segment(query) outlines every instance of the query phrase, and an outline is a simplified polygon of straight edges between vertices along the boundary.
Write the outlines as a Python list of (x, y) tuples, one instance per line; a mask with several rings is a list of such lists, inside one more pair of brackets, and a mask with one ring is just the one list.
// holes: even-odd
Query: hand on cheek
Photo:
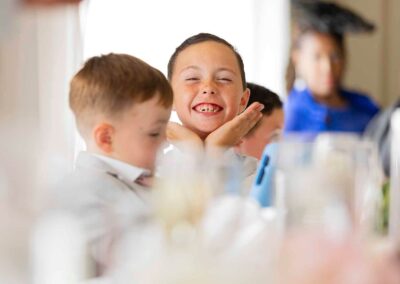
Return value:
[(208, 135), (205, 141), (207, 147), (221, 147), (226, 148), (233, 147), (240, 143), (242, 138), (249, 132), (262, 117), (261, 111), (264, 107), (262, 104), (255, 102), (244, 111), (233, 119), (220, 127)]
[(204, 142), (202, 140), (197, 134), (185, 127), (177, 123), (169, 122), (167, 128), (167, 138), (169, 142), (179, 147), (179, 144), (183, 144), (180, 142), (187, 142), (196, 149), (211, 151), (233, 147), (241, 143), (241, 139), (249, 132), (262, 117), (261, 111), (263, 108), (262, 104), (255, 102), (243, 112), (208, 135)]
[(195, 133), (189, 129), (177, 123), (173, 122), (169, 122), (167, 126), (166, 135), (167, 135), (167, 139), (170, 143), (175, 145), (178, 146), (183, 143), (190, 144), (190, 146), (195, 148), (198, 149), (202, 149), (203, 147), (203, 142), (199, 136)]

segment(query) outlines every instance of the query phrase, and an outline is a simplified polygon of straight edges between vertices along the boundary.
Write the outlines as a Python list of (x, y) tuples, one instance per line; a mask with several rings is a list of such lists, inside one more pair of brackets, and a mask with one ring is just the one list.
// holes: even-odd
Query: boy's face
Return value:
[(165, 141), (166, 135), (166, 128), (171, 112), (171, 108), (166, 108), (158, 103), (159, 96), (156, 96), (149, 100), (142, 103), (137, 103), (125, 110), (121, 117), (115, 120), (113, 124), (114, 131), (112, 137), (112, 151), (111, 156), (116, 159), (120, 160), (137, 167), (153, 170), (155, 166), (155, 162), (158, 151), (161, 145)]
[(273, 139), (280, 135), (284, 122), (284, 114), (283, 109), (274, 109), (270, 115), (264, 115), (258, 124), (256, 129), (243, 139), (243, 142), (239, 146), (239, 151), (243, 154), (248, 156), (252, 156), (260, 160), (264, 149), (266, 145), (270, 143)]
[(231, 120), (243, 110), (247, 103), (249, 94), (248, 90), (243, 91), (242, 80), (238, 62), (236, 57), (232, 50), (223, 44), (212, 41), (208, 41), (192, 45), (181, 51), (176, 59), (174, 68), (171, 80), (171, 84), (174, 92), (174, 107), (181, 122), (187, 127), (199, 135), (204, 138), (225, 123)]

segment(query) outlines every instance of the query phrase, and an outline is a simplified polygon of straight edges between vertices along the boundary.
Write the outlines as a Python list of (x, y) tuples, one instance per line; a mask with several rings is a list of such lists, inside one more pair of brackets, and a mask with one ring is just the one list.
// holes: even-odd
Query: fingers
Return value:
[(264, 109), (264, 105), (257, 102), (254, 102), (253, 104), (248, 107), (245, 111), (238, 116), (239, 121), (240, 120), (242, 119), (245, 121), (242, 123), (246, 124), (247, 121), (248, 125), (245, 126), (250, 126), (250, 128), (249, 130), (261, 119), (262, 115), (261, 111)]
[(255, 125), (262, 117), (262, 113), (260, 112), (264, 106), (259, 103), (254, 103), (242, 113), (216, 130), (207, 137), (206, 141), (208, 145), (223, 147), (231, 147), (237, 145), (240, 141)]
[[(241, 140), (256, 124), (262, 117), (261, 111), (265, 105), (255, 102), (248, 107), (247, 109), (230, 121), (226, 123), (207, 136), (205, 142), (207, 146), (225, 147), (232, 147), (238, 144)], [(169, 122), (167, 129), (167, 139), (174, 144), (177, 142), (183, 141), (190, 142), (197, 145), (203, 146), (203, 142), (198, 135), (185, 127), (177, 123)]]
[(262, 115), (261, 111), (264, 107), (262, 104), (255, 102), (245, 110), (245, 111), (228, 123), (232, 123), (232, 127), (231, 131), (235, 132), (237, 137), (241, 138), (247, 134), (256, 124), (262, 117)]
[(180, 137), (183, 135), (179, 133), (182, 131), (180, 129), (182, 126), (177, 123), (173, 122), (168, 122), (166, 132), (167, 140), (170, 141), (180, 140)]
[(256, 102), (253, 103), (243, 111), (243, 113), (255, 111), (257, 112), (261, 112), (262, 110), (263, 108), (264, 110), (264, 105), (260, 103)]
[(198, 135), (189, 129), (177, 123), (173, 122), (169, 122), (167, 126), (166, 135), (169, 142), (176, 145), (180, 143), (191, 144), (192, 148), (193, 147), (199, 148), (203, 146), (203, 143)]
[(184, 141), (193, 139), (197, 135), (185, 127), (177, 123), (173, 122), (169, 122), (167, 126), (167, 132), (166, 130), (167, 138), (168, 140), (179, 141)]

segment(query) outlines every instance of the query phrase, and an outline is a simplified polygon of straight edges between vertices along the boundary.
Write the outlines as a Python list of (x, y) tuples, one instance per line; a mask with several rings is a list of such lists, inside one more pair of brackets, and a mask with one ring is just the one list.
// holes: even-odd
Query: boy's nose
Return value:
[(215, 94), (216, 92), (216, 88), (211, 84), (205, 84), (202, 89), (202, 94)]
[(209, 93), (210, 94), (215, 94), (215, 91), (212, 89), (203, 89), (202, 93), (205, 94)]

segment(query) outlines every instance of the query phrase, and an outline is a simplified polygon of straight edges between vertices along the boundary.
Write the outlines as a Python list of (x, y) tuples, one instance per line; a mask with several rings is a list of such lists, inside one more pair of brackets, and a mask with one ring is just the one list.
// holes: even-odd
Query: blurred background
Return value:
[[(265, 86), (276, 92), (284, 99), (286, 95), (284, 79), (290, 43), (290, 0), (259, 1), (234, 0), (202, 1), (201, 5), (195, 1), (169, 1), (151, 0), (147, 1), (101, 0), (69, 1), (40, 0), (34, 1), (1, 0), (0, 39), (0, 65), (1, 114), (4, 119), (15, 113), (16, 117), (23, 118), (43, 130), (47, 142), (46, 151), (56, 151), (69, 161), (76, 151), (73, 123), (66, 103), (68, 83), (72, 75), (88, 57), (111, 52), (122, 52), (132, 54), (148, 62), (165, 73), (168, 60), (177, 45), (189, 36), (201, 32), (210, 32), (225, 38), (235, 46), (243, 57), (248, 80)], [(370, 35), (347, 36), (348, 60), (345, 84), (365, 92), (371, 96), (383, 107), (393, 103), (399, 92), (400, 33), (396, 30), (400, 23), (400, 2), (395, 0), (342, 0), (337, 1), (355, 10), (376, 24), (377, 30)]]
[[(0, 130), (2, 134), (0, 161), (0, 213), (2, 231), (6, 233), (0, 237), (0, 257), (1, 283), (27, 283), (29, 234), (27, 234), (46, 200), (49, 187), (71, 169), (76, 153), (84, 147), (76, 131), (72, 115), (68, 107), (68, 81), (88, 57), (111, 52), (126, 53), (139, 57), (165, 73), (169, 57), (180, 43), (189, 36), (201, 32), (213, 33), (231, 42), (243, 57), (248, 80), (268, 87), (285, 99), (285, 74), (290, 44), (290, 0), (185, 0), (82, 0), (0, 0)], [(353, 9), (376, 24), (376, 31), (370, 35), (347, 36), (348, 60), (345, 84), (368, 93), (383, 107), (395, 101), (400, 92), (400, 31), (400, 0), (340, 0), (336, 1)], [(19, 278), (7, 277), (11, 272)], [(6, 267), (15, 267), (14, 271)]]
[[(67, 104), (68, 81), (87, 57), (112, 52), (122, 52), (132, 54), (148, 62), (165, 73), (168, 60), (177, 45), (189, 36), (201, 32), (210, 32), (225, 38), (236, 47), (244, 59), (248, 80), (268, 87), (285, 99), (286, 94), (284, 77), (287, 63), (290, 44), (290, 0), (259, 1), (255, 0), (221, 0), (217, 1), (205, 0), (201, 2), (172, 0), (168, 1), (154, 0), (145, 1), (103, 0), (66, 1), (48, 0), (32, 0), (28, 1), (2, 0), (0, 4), (0, 92), (2, 121), (8, 121), (12, 117), (31, 129), (45, 141), (45, 151), (53, 153), (48, 157), (59, 166), (70, 165), (77, 148), (81, 148)], [(383, 107), (393, 102), (399, 95), (400, 53), (400, 33), (396, 30), (400, 25), (400, 2), (395, 0), (342, 0), (337, 1), (355, 10), (376, 24), (376, 31), (369, 35), (352, 35), (347, 37), (348, 63), (344, 84), (369, 94)]]

